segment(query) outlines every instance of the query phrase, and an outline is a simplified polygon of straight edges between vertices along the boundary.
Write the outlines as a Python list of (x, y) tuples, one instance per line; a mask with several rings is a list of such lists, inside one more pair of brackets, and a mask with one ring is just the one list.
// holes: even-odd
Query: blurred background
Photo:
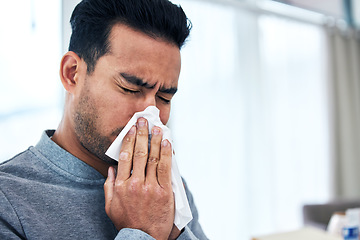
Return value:
[[(182, 52), (182, 70), (179, 83), (179, 91), (173, 101), (171, 119), (169, 124), (172, 129), (179, 168), (193, 193), (200, 215), (200, 221), (206, 234), (212, 239), (249, 239), (254, 236), (296, 229), (303, 227), (302, 205), (307, 204), (322, 203), (336, 199), (360, 199), (360, 103), (359, 32), (360, 3), (355, 0), (302, 0), (286, 1), (258, 0), (173, 0), (177, 4), (181, 4), (193, 24), (192, 32)], [(5, 160), (37, 143), (43, 130), (57, 127), (62, 115), (64, 93), (58, 74), (61, 57), (67, 50), (70, 33), (69, 17), (78, 0), (20, 0), (0, 2), (0, 162)]]

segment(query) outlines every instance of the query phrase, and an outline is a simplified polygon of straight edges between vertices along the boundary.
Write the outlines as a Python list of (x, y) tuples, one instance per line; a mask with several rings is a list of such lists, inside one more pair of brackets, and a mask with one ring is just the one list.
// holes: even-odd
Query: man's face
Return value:
[(76, 101), (76, 105), (73, 112), (73, 119), (75, 132), (82, 146), (99, 158), (110, 163), (114, 163), (104, 153), (130, 119), (135, 112), (143, 111), (147, 107), (154, 104), (160, 111), (160, 118), (163, 124), (167, 124), (170, 113), (170, 101), (177, 89), (181, 63), (179, 49), (175, 44), (171, 44), (162, 40), (152, 38), (123, 25), (118, 24), (113, 27), (110, 37), (110, 53), (100, 58), (95, 66), (95, 70), (82, 81), (79, 97)]

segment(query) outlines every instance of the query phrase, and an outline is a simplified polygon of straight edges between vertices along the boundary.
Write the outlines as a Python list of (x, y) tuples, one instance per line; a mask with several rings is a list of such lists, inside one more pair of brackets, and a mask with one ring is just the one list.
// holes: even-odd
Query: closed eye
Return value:
[(160, 96), (158, 96), (159, 99), (165, 103), (168, 104), (172, 101), (171, 100), (164, 98)]
[(126, 88), (120, 86), (120, 87), (123, 91), (131, 94), (135, 94), (140, 92), (141, 91), (135, 90), (133, 90)]

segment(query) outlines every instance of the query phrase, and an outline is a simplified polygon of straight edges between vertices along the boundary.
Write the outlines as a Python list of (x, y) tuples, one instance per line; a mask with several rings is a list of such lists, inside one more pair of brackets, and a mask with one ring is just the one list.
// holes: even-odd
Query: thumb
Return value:
[(113, 192), (115, 181), (115, 171), (114, 167), (109, 167), (108, 170), (108, 176), (104, 184), (105, 203), (105, 210), (108, 214), (108, 211), (110, 207), (113, 196)]

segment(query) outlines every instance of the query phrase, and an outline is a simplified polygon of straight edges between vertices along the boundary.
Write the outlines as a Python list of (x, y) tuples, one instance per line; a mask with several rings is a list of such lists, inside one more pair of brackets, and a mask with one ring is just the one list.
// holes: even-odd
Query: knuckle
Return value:
[(131, 143), (132, 142), (132, 138), (128, 136), (127, 135), (124, 139), (124, 141)]
[(108, 179), (107, 179), (104, 184), (104, 188), (110, 185)]
[(120, 155), (119, 156), (119, 161), (126, 162), (127, 162), (131, 161), (130, 154), (128, 151), (121, 151)]
[(153, 186), (149, 185), (147, 185), (143, 187), (142, 190), (143, 196), (146, 198), (154, 198), (152, 197), (153, 195)]
[(148, 129), (139, 129), (137, 133), (139, 136), (147, 136), (148, 134), (146, 130)]
[(167, 173), (166, 169), (162, 168), (163, 167), (158, 167), (158, 174), (163, 174)]
[(153, 200), (160, 200), (162, 199), (161, 194), (161, 187), (160, 187), (157, 185), (153, 184), (149, 184), (149, 186), (148, 184), (144, 190), (144, 194), (148, 197)]
[(114, 188), (116, 192), (122, 191), (123, 187), (123, 182), (117, 181), (115, 181), (115, 183)]
[(163, 188), (159, 188), (157, 191), (157, 195), (160, 200), (161, 201), (166, 202), (170, 201), (171, 195), (172, 197), (172, 192), (164, 190)]
[(149, 163), (158, 163), (160, 159), (158, 157), (154, 156), (150, 156), (148, 160)]
[(111, 183), (108, 181), (106, 181), (103, 186), (104, 190), (105, 191), (110, 188), (111, 188), (113, 184), (109, 184)]
[(160, 163), (158, 166), (158, 169), (157, 170), (159, 174), (164, 174), (168, 173), (169, 169), (169, 165), (164, 163)]
[(141, 180), (137, 178), (133, 177), (129, 183), (127, 187), (128, 192), (133, 193), (138, 193), (141, 189)]
[(134, 158), (143, 158), (147, 157), (147, 152), (143, 150), (136, 150), (134, 153)]

